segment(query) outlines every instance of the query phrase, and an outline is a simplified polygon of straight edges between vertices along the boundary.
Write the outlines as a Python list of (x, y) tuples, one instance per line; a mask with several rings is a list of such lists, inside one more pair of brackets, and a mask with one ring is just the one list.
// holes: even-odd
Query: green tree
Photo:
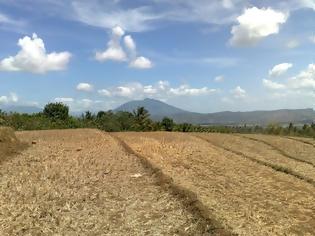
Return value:
[(62, 103), (48, 103), (44, 108), (43, 112), (44, 116), (45, 116), (55, 121), (60, 120), (64, 121), (68, 119), (69, 117), (69, 107), (66, 105)]
[(134, 126), (135, 130), (141, 131), (145, 131), (152, 130), (152, 122), (149, 117), (150, 117), (150, 115), (148, 111), (143, 107), (138, 107), (136, 111), (135, 109), (133, 112), (134, 119), (134, 123), (133, 128)]
[(174, 128), (174, 123), (173, 119), (166, 117), (164, 117), (161, 123), (161, 126), (163, 130), (168, 131), (172, 131)]

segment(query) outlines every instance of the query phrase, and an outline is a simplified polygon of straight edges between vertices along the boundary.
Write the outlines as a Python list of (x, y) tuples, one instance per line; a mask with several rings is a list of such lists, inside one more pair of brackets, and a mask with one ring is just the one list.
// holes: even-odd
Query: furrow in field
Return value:
[(144, 157), (173, 179), (175, 184), (195, 193), (198, 199), (212, 216), (226, 228), (231, 229), (234, 234), (245, 235), (312, 235), (315, 227), (315, 187), (292, 176), (279, 172), (230, 152), (225, 151), (188, 134), (157, 132), (155, 133), (121, 133), (115, 134), (123, 140), (134, 152)]
[(241, 156), (245, 158), (258, 163), (262, 165), (267, 166), (277, 171), (293, 176), (309, 183), (315, 186), (315, 168), (311, 165), (299, 161), (293, 160), (284, 156), (276, 151), (268, 145), (238, 136), (227, 134), (205, 134), (195, 133), (194, 136), (202, 139), (216, 146), (225, 150)]
[(126, 153), (137, 156), (141, 162), (144, 167), (148, 169), (157, 179), (157, 184), (163, 188), (170, 192), (177, 198), (183, 201), (186, 206), (187, 211), (188, 210), (198, 218), (202, 219), (207, 225), (205, 227), (207, 232), (211, 233), (211, 235), (232, 235), (229, 231), (222, 226), (219, 222), (215, 220), (211, 213), (207, 208), (198, 198), (196, 194), (190, 190), (180, 185), (175, 184), (172, 178), (168, 175), (164, 173), (162, 169), (161, 169), (147, 158), (134, 151), (125, 141), (116, 135), (111, 135), (118, 143), (122, 147)]
[(306, 163), (315, 167), (315, 148), (307, 144), (302, 143), (295, 140), (289, 139), (279, 136), (266, 135), (248, 134), (243, 134), (239, 136), (241, 136), (250, 140), (263, 143), (273, 148), (278, 152), (283, 155), (294, 160)]
[(314, 147), (315, 147), (315, 140), (311, 138), (295, 137), (284, 137), (286, 138), (297, 141), (297, 142), (301, 142), (305, 144), (310, 145)]

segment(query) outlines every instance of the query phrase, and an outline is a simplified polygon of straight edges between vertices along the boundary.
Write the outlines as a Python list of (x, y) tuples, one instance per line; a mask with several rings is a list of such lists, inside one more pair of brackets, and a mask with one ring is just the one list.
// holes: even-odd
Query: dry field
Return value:
[[(110, 134), (94, 130), (66, 130), (19, 132), (16, 136), (30, 147), (24, 150), (13, 148), (4, 155), (5, 159), (0, 165), (0, 235), (233, 235), (315, 235), (315, 156), (315, 147), (310, 139), (290, 138), (256, 135), (192, 134), (159, 132), (151, 133), (114, 133)], [(10, 130), (10, 140), (14, 143), (20, 143)], [(0, 147), (8, 147), (9, 142), (1, 142), (6, 145)]]
[(169, 189), (163, 187), (157, 176), (142, 164), (138, 157), (128, 153), (109, 135), (96, 130), (60, 130), (58, 131), (44, 131), (22, 132), (17, 135), (20, 139), (28, 143), (33, 142), (29, 148), (20, 154), (12, 156), (0, 164), (0, 235), (122, 235), (209, 235), (205, 232), (221, 234), (222, 230), (213, 227), (209, 221), (201, 216), (196, 208), (190, 206), (188, 200), (179, 194), (178, 196)]
[[(175, 184), (186, 188), (196, 193), (200, 202), (207, 210), (208, 217), (216, 220), (232, 232), (241, 235), (315, 235), (315, 189), (314, 185), (292, 174), (286, 173), (286, 171), (276, 170), (269, 165), (262, 164), (264, 162), (293, 167), (303, 165), (298, 169), (293, 169), (302, 176), (314, 179), (311, 166), (305, 166), (303, 162), (294, 162), (286, 156), (280, 157), (278, 151), (267, 150), (267, 155), (264, 155), (264, 147), (257, 147), (253, 144), (245, 144), (251, 141), (246, 139), (240, 141), (233, 137), (217, 134), (203, 134), (201, 138), (195, 134), (165, 133), (149, 133), (145, 134), (135, 133), (117, 133), (116, 135), (123, 140), (138, 154), (148, 159), (168, 175), (172, 177)], [(230, 147), (225, 148), (228, 142), (232, 142)], [(270, 157), (266, 156), (270, 155), (275, 156), (275, 161)], [(230, 138), (224, 145), (224, 138)], [(283, 158), (283, 165), (280, 158)]]

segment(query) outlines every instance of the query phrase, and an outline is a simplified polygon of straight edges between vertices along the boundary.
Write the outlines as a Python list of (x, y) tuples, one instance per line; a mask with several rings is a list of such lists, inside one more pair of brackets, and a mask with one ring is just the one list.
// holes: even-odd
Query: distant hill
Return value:
[(10, 112), (25, 113), (29, 114), (41, 112), (42, 110), (41, 108), (34, 106), (3, 106), (1, 107), (0, 108), (0, 109), (6, 112)]
[(315, 111), (312, 109), (291, 109), (293, 110), (286, 109), (270, 111), (261, 111), (239, 112), (233, 112), (227, 111), (215, 113), (199, 113), (186, 111), (154, 99), (145, 99), (143, 100), (131, 101), (124, 104), (114, 110), (115, 111), (127, 111), (131, 112), (137, 108), (143, 106), (149, 111), (153, 120), (160, 120), (166, 116), (172, 118), (175, 122), (179, 123), (208, 124), (220, 124), (231, 125), (252, 124), (265, 125), (271, 123), (287, 123), (292, 122), (296, 124), (315, 122)]

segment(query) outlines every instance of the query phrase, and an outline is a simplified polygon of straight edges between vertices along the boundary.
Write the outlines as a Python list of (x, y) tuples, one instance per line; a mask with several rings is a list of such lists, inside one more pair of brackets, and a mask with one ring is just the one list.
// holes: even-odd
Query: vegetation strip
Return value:
[(314, 186), (315, 188), (315, 182), (313, 179), (303, 176), (296, 172), (288, 168), (281, 166), (273, 164), (263, 161), (257, 159), (253, 157), (247, 155), (239, 151), (236, 151), (225, 147), (221, 145), (216, 144), (205, 138), (197, 135), (193, 135), (193, 136), (209, 143), (216, 147), (220, 148), (224, 150), (247, 159), (264, 166), (271, 168), (276, 171), (279, 172), (281, 172), (285, 174), (290, 175), (301, 180), (306, 182)]
[(126, 153), (133, 155), (139, 158), (143, 166), (151, 173), (156, 177), (157, 181), (157, 185), (170, 192), (174, 196), (183, 202), (184, 206), (193, 214), (198, 218), (204, 220), (204, 231), (213, 235), (237, 235), (233, 234), (223, 227), (215, 218), (212, 214), (210, 210), (199, 200), (197, 195), (192, 191), (182, 186), (175, 184), (172, 178), (164, 173), (162, 170), (151, 162), (145, 157), (137, 153), (125, 142), (120, 138), (114, 135), (109, 133), (110, 136), (117, 141), (120, 146), (124, 149)]
[(311, 162), (292, 156), (288, 154), (287, 153), (276, 146), (269, 143), (263, 140), (258, 139), (251, 137), (249, 137), (241, 135), (235, 134), (237, 136), (250, 140), (262, 143), (269, 146), (282, 155), (288, 158), (296, 161), (299, 162), (305, 163), (310, 165), (315, 168), (315, 164), (314, 164)]

